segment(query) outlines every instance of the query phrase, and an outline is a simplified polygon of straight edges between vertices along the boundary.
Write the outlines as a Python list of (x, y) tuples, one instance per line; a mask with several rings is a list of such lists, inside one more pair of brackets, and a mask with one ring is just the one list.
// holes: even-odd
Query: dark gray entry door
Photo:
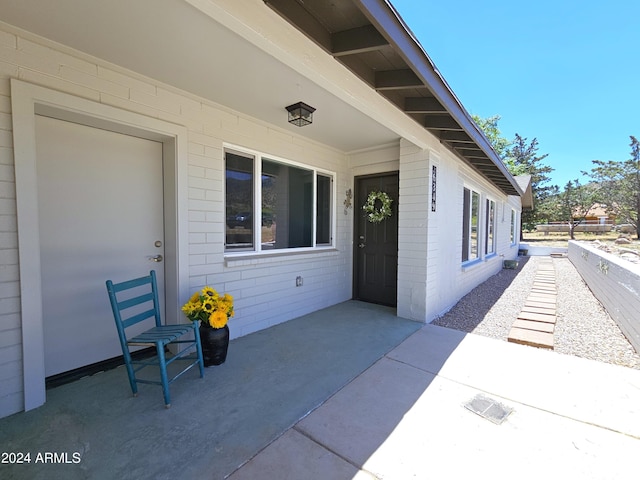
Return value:
[[(398, 204), (399, 182), (398, 172), (362, 177), (355, 177), (355, 196), (354, 281), (354, 298), (363, 301), (392, 306), (397, 305), (398, 219)], [(384, 192), (392, 199), (391, 209), (392, 215), (379, 223), (372, 223), (367, 219), (367, 215), (362, 208), (372, 190)]]

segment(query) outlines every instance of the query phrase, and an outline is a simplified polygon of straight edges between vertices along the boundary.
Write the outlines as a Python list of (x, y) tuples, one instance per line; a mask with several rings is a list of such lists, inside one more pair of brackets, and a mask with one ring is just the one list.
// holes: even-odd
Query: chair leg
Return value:
[(194, 322), (195, 327), (194, 330), (194, 334), (196, 342), (196, 348), (200, 374), (200, 378), (204, 378), (204, 366), (203, 355), (199, 330), (197, 322)]
[(160, 341), (156, 343), (157, 354), (159, 362), (160, 372), (163, 392), (165, 405), (166, 408), (169, 408), (171, 403), (170, 398), (169, 384), (168, 379), (164, 346)]
[(134, 397), (137, 397), (138, 391), (137, 387), (137, 383), (134, 370), (131, 361), (131, 355), (126, 347), (123, 352), (124, 356), (125, 364), (127, 372), (132, 393)]

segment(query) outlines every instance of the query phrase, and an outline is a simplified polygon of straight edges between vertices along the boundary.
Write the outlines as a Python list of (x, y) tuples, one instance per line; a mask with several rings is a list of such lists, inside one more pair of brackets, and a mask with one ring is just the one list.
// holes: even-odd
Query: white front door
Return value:
[(164, 263), (152, 260), (159, 255), (164, 256), (162, 143), (36, 115), (37, 176), (45, 359), (45, 375), (50, 376), (114, 357), (122, 354), (105, 286), (107, 278), (117, 282), (145, 275), (153, 268), (157, 272), (161, 298), (164, 291)]

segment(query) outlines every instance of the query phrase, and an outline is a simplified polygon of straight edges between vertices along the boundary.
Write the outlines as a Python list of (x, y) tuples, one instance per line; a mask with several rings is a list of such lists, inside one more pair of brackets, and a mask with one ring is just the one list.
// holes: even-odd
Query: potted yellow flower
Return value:
[(182, 310), (190, 321), (200, 321), (199, 329), (205, 366), (222, 364), (226, 359), (229, 340), (228, 319), (234, 315), (233, 297), (226, 293), (222, 296), (215, 290), (207, 286), (200, 291), (194, 293), (187, 303), (183, 305)]

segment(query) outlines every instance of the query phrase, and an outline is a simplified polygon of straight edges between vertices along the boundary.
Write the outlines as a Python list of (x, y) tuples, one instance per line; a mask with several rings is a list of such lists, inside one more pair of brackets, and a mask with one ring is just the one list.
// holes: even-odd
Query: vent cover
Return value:
[(506, 407), (495, 400), (487, 397), (481, 394), (478, 394), (463, 407), (498, 425), (504, 422), (509, 415), (513, 410), (512, 408)]

